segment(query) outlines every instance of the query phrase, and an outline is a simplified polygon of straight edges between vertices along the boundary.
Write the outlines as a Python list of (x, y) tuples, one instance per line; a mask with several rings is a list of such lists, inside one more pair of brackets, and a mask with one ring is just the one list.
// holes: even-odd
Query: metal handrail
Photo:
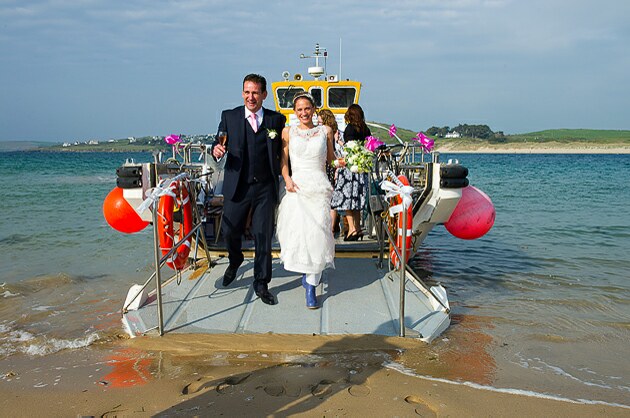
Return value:
[[(170, 257), (183, 242), (193, 235), (203, 224), (199, 223), (181, 240), (174, 244), (172, 248), (159, 260), (159, 268), (163, 267), (166, 262)], [(154, 271), (151, 275), (138, 291), (138, 292), (130, 301), (127, 305), (123, 307), (123, 312), (127, 312), (128, 308), (148, 285), (153, 278), (154, 278), (156, 274)], [(158, 241), (158, 251), (159, 249), (159, 239)]]
[[(404, 314), (405, 295), (406, 273), (408, 270), (411, 274), (413, 279), (444, 308), (447, 314), (450, 310), (433, 291), (429, 286), (409, 269), (405, 257), (401, 255), (406, 254), (407, 250), (406, 246), (407, 244), (406, 236), (401, 241), (402, 244), (400, 250), (394, 243), (394, 238), (388, 227), (384, 228), (387, 235), (388, 243), (393, 249), (399, 260), (399, 266), (397, 270), (400, 274), (399, 316), (399, 336), (405, 337)], [(408, 222), (413, 222), (413, 219), (409, 220), (407, 214), (407, 209), (402, 209), (402, 234), (406, 234)], [(384, 237), (381, 233), (378, 240), (381, 247), (379, 262), (382, 266), (383, 249), (385, 245)], [(392, 177), (393, 180), (397, 180), (396, 176), (391, 171), (385, 174), (385, 177)], [(404, 155), (400, 156), (401, 160)]]

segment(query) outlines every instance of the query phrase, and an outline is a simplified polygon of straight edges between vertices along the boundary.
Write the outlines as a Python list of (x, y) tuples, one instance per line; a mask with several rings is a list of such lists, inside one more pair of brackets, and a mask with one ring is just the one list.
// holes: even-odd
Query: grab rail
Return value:
[[(450, 312), (450, 308), (445, 305), (438, 295), (418, 276), (408, 267), (405, 256), (407, 252), (407, 239), (401, 239), (401, 248), (399, 249), (395, 243), (395, 239), (388, 227), (384, 227), (387, 237), (387, 244), (389, 244), (398, 258), (399, 262), (397, 270), (400, 276), (399, 313), (399, 336), (405, 337), (404, 315), (405, 295), (406, 273), (409, 272), (413, 281), (417, 286), (422, 288), (427, 296), (431, 296), (438, 304), (442, 306), (447, 314)], [(402, 223), (402, 228), (400, 233), (406, 234), (408, 222), (413, 222), (413, 218), (409, 221), (406, 208), (401, 211)], [(379, 261), (382, 267), (383, 255), (383, 250), (386, 246), (383, 234), (378, 234), (380, 249)], [(402, 186), (396, 175), (392, 172), (388, 170), (383, 175), (382, 180), (389, 179)], [(379, 198), (384, 204), (387, 199), (383, 199), (379, 193)], [(433, 160), (437, 163), (438, 156), (434, 156)], [(384, 206), (384, 211), (389, 210)]]
[[(205, 233), (198, 233), (203, 223), (198, 222), (182, 239), (174, 243), (172, 247), (167, 253), (160, 257), (161, 252), (157, 227), (157, 218), (158, 220), (157, 209), (158, 205), (154, 202), (152, 206), (152, 218), (154, 234), (154, 254), (155, 270), (147, 280), (138, 290), (136, 294), (123, 308), (123, 313), (127, 312), (130, 305), (139, 297), (142, 292), (155, 277), (156, 283), (156, 289), (158, 326), (146, 330), (149, 331), (158, 328), (158, 332), (160, 336), (164, 335), (163, 307), (162, 298), (162, 288), (161, 269), (174, 252), (190, 238), (197, 233), (196, 244), (196, 252), (198, 248), (199, 238), (200, 236), (209, 266), (211, 262), (207, 243), (205, 239)], [(199, 222), (201, 218), (196, 205), (196, 193), (194, 188), (188, 187), (188, 191), (195, 217)], [(178, 270), (177, 275), (181, 274)]]

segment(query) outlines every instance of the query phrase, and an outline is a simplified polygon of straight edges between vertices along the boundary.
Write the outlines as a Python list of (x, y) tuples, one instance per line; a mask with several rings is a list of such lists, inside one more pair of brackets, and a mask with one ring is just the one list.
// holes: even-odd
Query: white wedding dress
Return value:
[(289, 130), (289, 154), (292, 173), (292, 179), (299, 189), (297, 192), (284, 192), (278, 209), (277, 236), (281, 250), (280, 256), (286, 270), (300, 273), (313, 274), (319, 273), (328, 268), (334, 268), (334, 240), (331, 229), (331, 209), (330, 204), (333, 189), (327, 177), (325, 166), (327, 155), (327, 142), (325, 126), (319, 126), (306, 130), (302, 130), (295, 126)]

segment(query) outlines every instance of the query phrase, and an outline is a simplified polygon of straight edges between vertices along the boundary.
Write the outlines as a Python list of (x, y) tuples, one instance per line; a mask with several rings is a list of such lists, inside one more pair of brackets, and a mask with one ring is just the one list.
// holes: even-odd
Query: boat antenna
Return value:
[(314, 54), (315, 55), (307, 56), (305, 54), (301, 54), (300, 57), (301, 59), (308, 58), (315, 58), (315, 66), (311, 67), (308, 67), (308, 73), (316, 79), (314, 80), (319, 80), (319, 78), (326, 73), (325, 68), (320, 66), (319, 59), (323, 57), (324, 59), (324, 66), (326, 66), (327, 52), (326, 48), (320, 48), (319, 43), (316, 43)]
[(340, 38), (339, 41), (339, 79), (342, 79), (342, 38)]

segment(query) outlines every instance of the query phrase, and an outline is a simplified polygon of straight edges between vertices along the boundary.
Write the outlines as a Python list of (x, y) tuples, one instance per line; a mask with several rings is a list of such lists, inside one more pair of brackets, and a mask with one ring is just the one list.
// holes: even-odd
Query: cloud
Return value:
[[(342, 76), (356, 78), (364, 83), (362, 101), (369, 116), (414, 128), (480, 118), (507, 132), (584, 124), (590, 127), (628, 127), (622, 111), (630, 105), (630, 30), (625, 20), (630, 13), (630, 3), (623, 0), (530, 0), (437, 0), (345, 1), (342, 13), (336, 0), (313, 2), (208, 1), (198, 0), (166, 1), (133, 0), (122, 2), (99, 0), (0, 0), (0, 54), (3, 58), (0, 79), (10, 81), (0, 101), (0, 124), (5, 127), (2, 138), (22, 135), (34, 138), (92, 133), (86, 136), (140, 134), (165, 130), (184, 132), (213, 131), (220, 109), (239, 104), (239, 84), (244, 74), (255, 70), (275, 80), (283, 70), (305, 73), (306, 62), (297, 56), (310, 53), (316, 41), (329, 50), (328, 72), (338, 73), (340, 38), (343, 45)], [(177, 97), (177, 106), (161, 107), (162, 97)], [(580, 104), (591, 101), (603, 104), (597, 109)], [(85, 114), (84, 123), (69, 115)], [(53, 104), (51, 97), (68, 99)], [(51, 129), (50, 119), (58, 121)]]

